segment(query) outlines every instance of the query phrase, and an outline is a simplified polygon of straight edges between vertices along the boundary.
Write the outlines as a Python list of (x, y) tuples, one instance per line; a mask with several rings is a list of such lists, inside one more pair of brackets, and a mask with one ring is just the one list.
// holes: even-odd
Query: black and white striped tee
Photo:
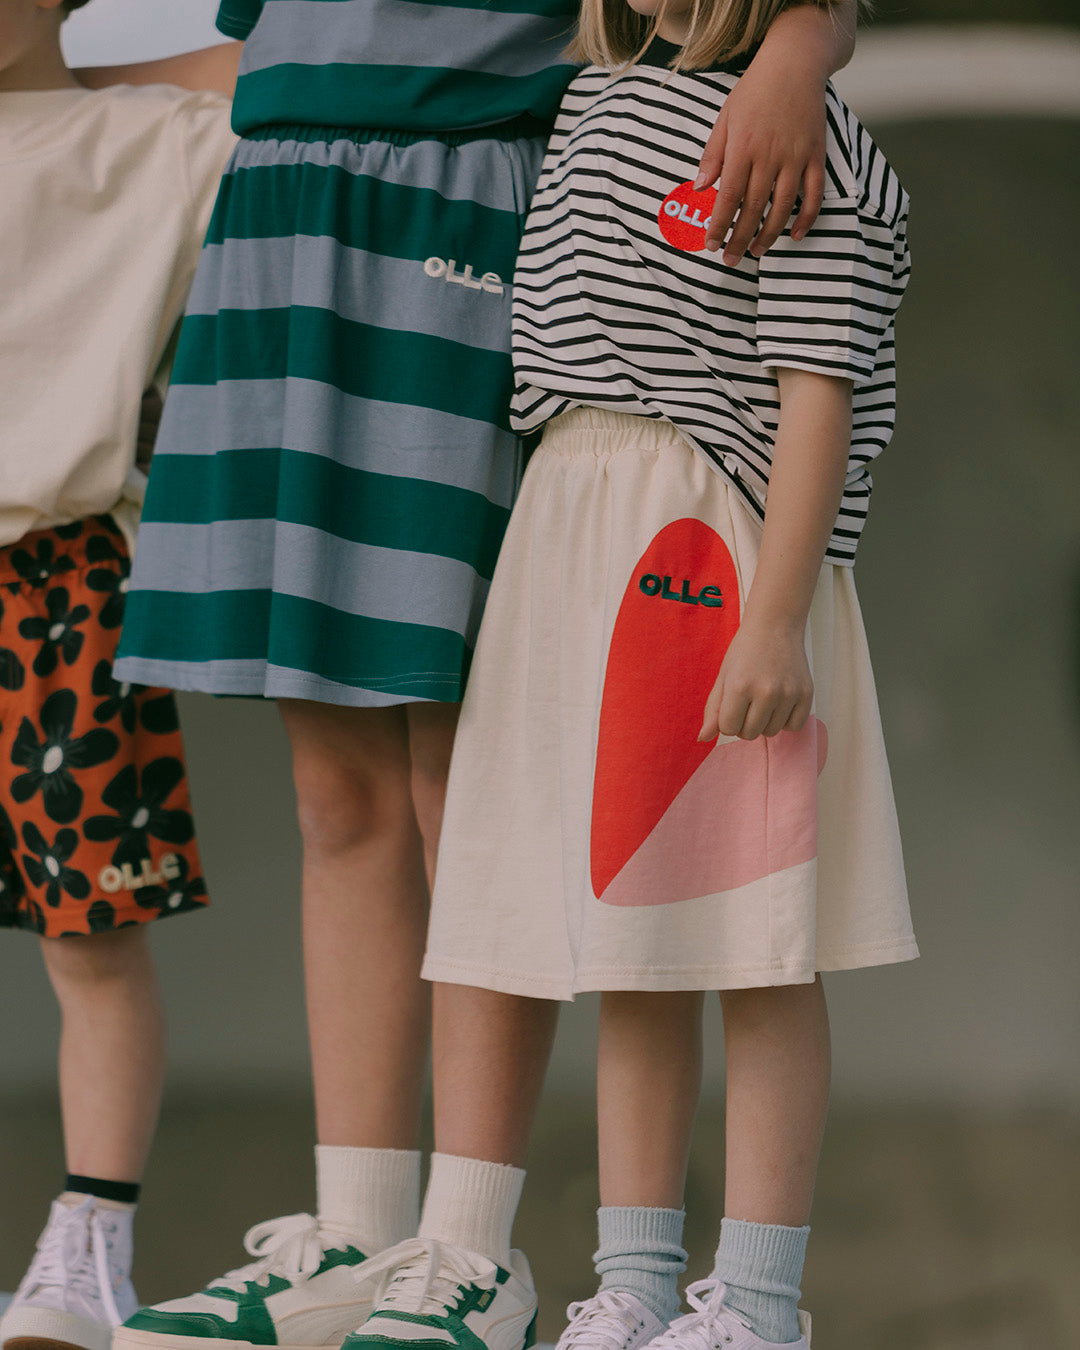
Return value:
[(853, 431), (845, 493), (826, 556), (830, 562), (851, 564), (866, 516), (871, 488), (870, 465), (892, 434), (895, 406), (894, 319), (911, 267), (906, 242), (907, 196), (876, 144), (829, 86), (827, 101), (826, 197), (818, 221), (801, 243), (785, 234), (759, 262), (748, 256), (734, 269), (704, 249), (705, 227), (716, 192), (692, 192), (700, 155), (720, 109), (739, 78), (735, 66), (674, 75), (668, 66), (677, 49), (657, 39), (639, 64), (621, 77), (594, 66), (581, 71), (567, 90), (532, 205), (514, 282), (515, 428), (526, 433), (574, 405), (591, 405), (670, 421), (719, 470), (730, 477), (762, 517), (780, 408), (775, 367), (793, 367), (854, 380)]

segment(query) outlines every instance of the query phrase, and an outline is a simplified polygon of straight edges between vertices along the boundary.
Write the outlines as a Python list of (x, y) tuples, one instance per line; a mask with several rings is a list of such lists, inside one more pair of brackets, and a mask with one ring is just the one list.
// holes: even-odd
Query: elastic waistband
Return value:
[(493, 126), (447, 131), (424, 131), (386, 128), (353, 128), (340, 126), (274, 123), (245, 130), (241, 139), (254, 141), (285, 140), (312, 143), (346, 140), (359, 145), (380, 142), (402, 147), (433, 141), (452, 147), (468, 144), (480, 140), (514, 141), (525, 139), (547, 138), (551, 130), (536, 118), (526, 115)]
[(609, 453), (621, 449), (652, 451), (675, 445), (691, 449), (674, 425), (666, 420), (628, 414), (595, 407), (579, 406), (557, 416), (545, 426), (542, 446), (562, 452), (571, 451), (602, 450)]

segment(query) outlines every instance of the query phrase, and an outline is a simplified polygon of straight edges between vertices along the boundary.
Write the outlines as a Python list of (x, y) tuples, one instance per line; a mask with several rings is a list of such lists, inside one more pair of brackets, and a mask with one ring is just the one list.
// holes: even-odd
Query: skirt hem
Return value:
[(421, 974), (424, 979), (434, 982), (470, 985), (508, 994), (561, 1001), (573, 1001), (578, 994), (609, 991), (642, 992), (680, 992), (696, 990), (721, 990), (811, 984), (816, 974), (902, 963), (919, 957), (916, 941), (911, 938), (839, 948), (816, 956), (814, 967), (785, 968), (780, 966), (735, 969), (715, 966), (667, 968), (593, 967), (579, 972), (572, 985), (562, 980), (521, 972), (489, 969), (447, 958), (426, 957)]

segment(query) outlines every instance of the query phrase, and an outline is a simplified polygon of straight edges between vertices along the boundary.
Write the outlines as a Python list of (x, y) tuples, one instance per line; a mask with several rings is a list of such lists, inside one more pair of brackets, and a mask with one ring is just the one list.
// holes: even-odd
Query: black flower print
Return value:
[(106, 593), (108, 597), (98, 616), (101, 627), (107, 630), (119, 627), (122, 622), (128, 584), (128, 578), (108, 568), (96, 568), (90, 570), (86, 576), (87, 587), (94, 591)]
[(24, 803), (41, 789), (46, 813), (57, 824), (68, 824), (77, 817), (82, 807), (84, 793), (72, 776), (72, 770), (89, 768), (105, 762), (118, 752), (119, 742), (115, 734), (105, 728), (95, 728), (80, 737), (73, 737), (72, 732), (77, 706), (77, 697), (73, 690), (63, 689), (53, 693), (45, 700), (39, 716), (43, 737), (41, 743), (29, 718), (23, 717), (11, 754), (12, 763), (26, 767), (27, 772), (17, 776), (11, 781), (11, 795), (16, 802)]
[[(175, 873), (174, 877), (164, 876), (163, 884), (141, 887), (133, 893), (139, 907), (158, 910), (163, 914), (181, 912), (201, 906), (207, 894), (204, 878), (200, 876), (193, 878), (188, 877), (189, 866), (187, 858), (175, 856), (170, 860), (164, 860), (160, 870), (164, 873), (168, 870)], [(166, 861), (172, 864), (166, 869)]]
[(109, 530), (109, 534), (94, 534), (89, 537), (86, 544), (86, 557), (88, 562), (94, 564), (109, 563), (118, 564), (118, 570), (126, 574), (130, 569), (129, 559), (125, 550), (114, 541), (120, 538), (120, 531), (109, 522), (98, 518), (95, 523), (96, 527)]
[[(0, 645), (0, 688), (12, 691), (20, 689), (25, 681), (25, 668), (18, 654), (13, 650)], [(3, 601), (0, 599), (0, 624), (2, 624), (4, 610)]]
[(22, 875), (15, 862), (15, 851), (18, 842), (15, 828), (2, 804), (0, 804), (0, 925), (7, 926), (15, 922), (17, 911), (25, 890)]
[(100, 660), (92, 673), (91, 686), (92, 693), (103, 701), (94, 708), (94, 719), (100, 723), (107, 723), (119, 717), (124, 730), (131, 735), (135, 730), (138, 710), (135, 696), (143, 690), (144, 686), (118, 682), (112, 677), (111, 664), (108, 660)]
[(9, 861), (0, 862), (0, 926), (9, 927), (18, 925), (18, 915), (23, 896), (23, 890), (21, 874), (15, 864)]
[(107, 595), (107, 599), (99, 614), (99, 622), (104, 629), (118, 628), (122, 622), (130, 568), (127, 556), (116, 547), (111, 539), (102, 535), (93, 535), (87, 540), (86, 551), (87, 560), (92, 563), (101, 563), (106, 565), (93, 567), (87, 572), (86, 583), (89, 589)]
[(4, 806), (0, 802), (0, 856), (2, 856), (5, 849), (10, 850), (14, 849), (18, 843), (15, 828)]
[(16, 652), (10, 649), (0, 647), (0, 688), (10, 691), (15, 691), (21, 688), (25, 681), (25, 669)]
[(40, 905), (31, 898), (27, 898), (20, 903), (18, 918), (13, 925), (23, 929), (29, 929), (42, 935), (46, 934), (48, 926), (44, 911)]
[(72, 541), (80, 537), (83, 531), (84, 526), (84, 522), (80, 519), (67, 524), (54, 527), (52, 532), (65, 541)]
[(116, 681), (112, 674), (110, 661), (103, 660), (97, 663), (92, 676), (91, 687), (93, 694), (103, 700), (94, 709), (94, 719), (101, 723), (107, 723), (119, 717), (124, 730), (129, 734), (134, 733), (137, 719), (146, 731), (155, 734), (170, 734), (180, 729), (174, 694), (170, 691), (150, 697), (139, 697), (147, 693), (147, 686)]
[(179, 731), (179, 720), (175, 696), (171, 691), (152, 698), (148, 698), (142, 701), (140, 712), (140, 720), (144, 729), (152, 734), (165, 735)]
[(23, 547), (13, 549), (10, 557), (12, 567), (23, 582), (36, 589), (46, 587), (52, 578), (72, 570), (75, 566), (74, 560), (66, 553), (56, 554), (54, 542), (49, 536), (38, 539), (34, 553)]
[(114, 907), (104, 900), (97, 900), (89, 908), (87, 915), (87, 922), (88, 928), (91, 933), (110, 931), (117, 927), (116, 922), (116, 913)]
[(113, 854), (113, 864), (138, 864), (150, 854), (149, 837), (177, 845), (188, 843), (193, 835), (193, 822), (188, 811), (166, 809), (164, 804), (184, 777), (184, 765), (175, 757), (162, 757), (147, 763), (142, 772), (141, 791), (134, 765), (127, 765), (109, 782), (101, 797), (117, 814), (88, 817), (83, 827), (87, 839), (99, 842), (117, 838), (118, 842)]
[(123, 532), (113, 516), (106, 514), (93, 517), (93, 527), (104, 531), (118, 539), (123, 539)]
[(47, 677), (55, 671), (61, 654), (67, 666), (74, 665), (83, 646), (84, 635), (76, 630), (78, 625), (85, 622), (91, 615), (90, 607), (80, 604), (71, 609), (69, 591), (64, 587), (57, 587), (46, 595), (46, 608), (49, 618), (29, 617), (20, 621), (18, 633), (29, 641), (38, 641), (42, 644), (33, 662), (33, 671), (40, 677)]
[(90, 882), (84, 873), (67, 866), (79, 843), (77, 831), (69, 828), (60, 828), (51, 846), (33, 822), (25, 822), (22, 831), (23, 843), (30, 852), (23, 854), (22, 860), (27, 875), (34, 886), (44, 887), (46, 903), (53, 908), (59, 907), (64, 892), (79, 900), (86, 899), (90, 892)]

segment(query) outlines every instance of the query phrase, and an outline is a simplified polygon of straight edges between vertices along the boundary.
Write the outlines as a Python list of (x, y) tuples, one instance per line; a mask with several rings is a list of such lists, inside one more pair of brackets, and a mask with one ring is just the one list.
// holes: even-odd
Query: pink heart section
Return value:
[(626, 906), (669, 904), (732, 890), (814, 858), (817, 851), (817, 780), (827, 757), (827, 729), (813, 716), (802, 730), (747, 742), (735, 741), (716, 746), (684, 786), (652, 831), (598, 898), (608, 904)]

